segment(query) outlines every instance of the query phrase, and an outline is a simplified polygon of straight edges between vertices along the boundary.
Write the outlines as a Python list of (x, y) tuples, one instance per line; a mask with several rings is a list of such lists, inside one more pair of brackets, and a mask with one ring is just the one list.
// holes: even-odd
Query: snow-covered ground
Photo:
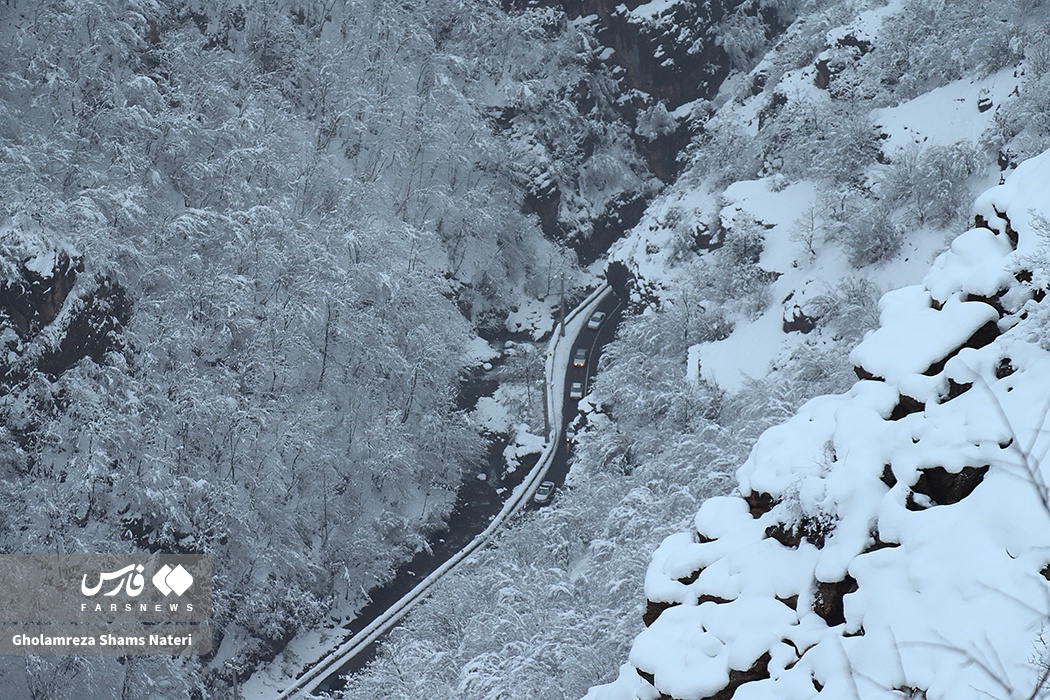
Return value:
[[(706, 237), (759, 234), (762, 245), (756, 268), (773, 279), (768, 300), (757, 310), (722, 299), (685, 299), (697, 306), (720, 304), (733, 328), (727, 337), (694, 344), (680, 354), (685, 382), (713, 385), (730, 396), (777, 372), (800, 353), (829, 351), (856, 366), (860, 380), (844, 394), (814, 398), (784, 424), (766, 431), (736, 474), (736, 492), (704, 502), (690, 531), (668, 537), (654, 555), (645, 580), (646, 623), (616, 681), (590, 689), (586, 700), (876, 698), (1032, 698), (1050, 695), (1042, 681), (1050, 658), (1050, 504), (1047, 423), (1050, 399), (1050, 302), (1046, 302), (1050, 208), (1050, 151), (1009, 170), (1010, 138), (1030, 127), (1006, 126), (1032, 78), (1030, 65), (1017, 63), (941, 82), (922, 74), (900, 91), (869, 82), (863, 66), (885, 48), (879, 36), (907, 4), (894, 0), (826, 33), (825, 48), (788, 63), (774, 49), (716, 103), (708, 128), (739, 132), (725, 157), (745, 160), (747, 140), (760, 144), (762, 164), (743, 177), (690, 169), (651, 206), (641, 222), (611, 253), (637, 275), (642, 298), (654, 308), (677, 303), (691, 279), (690, 256), (714, 256)], [(868, 329), (845, 334), (813, 310), (860, 287), (887, 292)], [(862, 138), (877, 131), (877, 162), (841, 176), (856, 180), (844, 187), (811, 165), (834, 166), (834, 130), (851, 128)], [(842, 231), (878, 236), (877, 224), (888, 222), (901, 236), (900, 249), (860, 262)], [(777, 118), (801, 128), (816, 122), (817, 154), (791, 144), (791, 133), (763, 142)], [(966, 213), (964, 201), (984, 190), (969, 218), (978, 227), (965, 232), (959, 216), (933, 210), (933, 201), (950, 202), (951, 212)], [(864, 190), (858, 201), (880, 207), (871, 222), (851, 223), (848, 196)], [(846, 101), (858, 114), (833, 117)], [(838, 217), (835, 238), (826, 224)]]
[(1047, 279), (1046, 216), (1050, 216), (1050, 155), (1024, 162), (1004, 183), (979, 198), (975, 210), (987, 225), (965, 233), (936, 260), (923, 282), (886, 295), (881, 304), (882, 324), (851, 353), (864, 376), (848, 393), (811, 399), (792, 420), (765, 433), (737, 474), (739, 494), (706, 501), (695, 518), (695, 532), (670, 536), (656, 553), (646, 578), (646, 595), (655, 618), (638, 639), (618, 680), (590, 691), (588, 700), (670, 697), (696, 700), (733, 687), (735, 700), (922, 697), (932, 699), (1033, 697), (1048, 656), (1044, 634), (1050, 615), (1047, 592), (1050, 567), (1050, 519), (1047, 414), (1050, 404), (1050, 304), (1043, 300)]
[(996, 114), (995, 107), (1007, 101), (1021, 82), (1015, 68), (1006, 68), (988, 77), (959, 80), (931, 91), (895, 107), (874, 110), (873, 117), (877, 125), (887, 137), (883, 150), (891, 155), (912, 147), (947, 146), (960, 142), (976, 143), (986, 129), (991, 126)]
[(508, 315), (506, 322), (507, 329), (514, 333), (529, 333), (533, 339), (537, 340), (549, 334), (556, 324), (556, 310), (560, 300), (559, 295), (552, 295), (543, 300), (535, 299), (528, 299), (523, 301), (519, 307)]

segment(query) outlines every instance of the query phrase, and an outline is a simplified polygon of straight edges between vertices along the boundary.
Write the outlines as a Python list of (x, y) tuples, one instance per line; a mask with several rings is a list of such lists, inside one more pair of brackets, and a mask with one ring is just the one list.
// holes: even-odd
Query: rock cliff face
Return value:
[[(598, 41), (594, 69), (606, 68), (616, 80), (615, 110), (631, 131), (632, 144), (652, 176), (662, 183), (672, 183), (680, 171), (679, 156), (702, 125), (702, 114), (694, 114), (691, 104), (713, 98), (730, 71), (732, 60), (719, 38), (720, 26), (732, 17), (754, 28), (756, 42), (763, 43), (778, 34), (785, 26), (784, 19), (773, 10), (742, 0), (715, 0), (711, 2), (614, 2), (610, 0), (529, 0), (507, 3), (511, 9), (550, 8), (561, 10), (568, 19), (581, 25)], [(605, 204), (604, 210), (591, 218), (600, 222), (575, 244), (586, 264), (609, 245), (608, 223), (615, 222), (616, 235), (636, 224), (652, 194), (643, 186), (621, 192)], [(572, 198), (573, 182), (559, 181), (542, 174), (535, 178), (524, 203), (526, 211), (537, 214), (548, 237), (561, 238), (574, 229), (562, 210)], [(593, 95), (603, 88), (583, 82), (576, 88), (575, 101), (581, 115), (587, 115), (595, 106)], [(583, 151), (594, 145), (579, 144)]]
[(782, 29), (775, 14), (742, 8), (750, 4), (743, 0), (716, 0), (709, 2), (620, 2), (612, 0), (534, 0), (516, 4), (520, 6), (561, 8), (570, 19), (590, 17), (595, 22), (597, 36), (604, 46), (612, 50), (608, 60), (620, 68), (625, 91), (636, 90), (663, 102), (670, 110), (699, 98), (712, 98), (729, 71), (729, 57), (716, 38), (715, 26), (734, 10), (741, 9), (760, 18), (770, 36)]
[(1050, 399), (1050, 271), (1045, 244), (1050, 186), (1050, 152), (1022, 164), (1007, 180), (978, 199), (974, 226), (937, 259), (922, 284), (891, 292), (881, 300), (881, 327), (867, 336), (850, 355), (860, 379), (847, 394), (814, 398), (786, 423), (765, 432), (738, 473), (737, 494), (708, 500), (696, 516), (694, 530), (669, 537), (657, 551), (646, 575), (646, 630), (639, 635), (618, 681), (592, 690), (587, 698), (735, 699), (1036, 697), (1049, 651), (1039, 632), (1050, 619), (1046, 596), (1050, 569), (1050, 503), (1047, 422)]
[(9, 261), (0, 284), (0, 337), (4, 353), (0, 361), (0, 387), (7, 387), (24, 380), (37, 371), (54, 379), (84, 358), (100, 361), (105, 352), (119, 345), (118, 331), (128, 320), (131, 308), (123, 289), (104, 278), (95, 278), (84, 274), (84, 263), (80, 257), (65, 250), (51, 248), (41, 243), (30, 251), (22, 251), (17, 262)]

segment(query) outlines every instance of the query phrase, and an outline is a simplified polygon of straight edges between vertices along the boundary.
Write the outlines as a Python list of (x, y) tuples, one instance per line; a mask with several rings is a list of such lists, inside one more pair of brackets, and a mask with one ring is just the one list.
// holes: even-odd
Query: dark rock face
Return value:
[(606, 267), (606, 278), (610, 286), (620, 299), (625, 300), (630, 299), (630, 292), (635, 283), (634, 277), (625, 264), (619, 261), (613, 261)]
[[(719, 24), (736, 11), (756, 17), (768, 40), (780, 33), (787, 25), (773, 10), (754, 7), (744, 10), (744, 0), (688, 0), (648, 13), (647, 3), (631, 0), (504, 0), (503, 7), (511, 12), (532, 8), (560, 9), (568, 19), (591, 18), (591, 32), (601, 46), (613, 50), (595, 59), (596, 69), (605, 64), (618, 85), (618, 99), (612, 101), (612, 109), (633, 132), (634, 146), (653, 176), (663, 183), (673, 183), (680, 171), (679, 155), (702, 128), (702, 116), (672, 117), (657, 130), (639, 126), (640, 115), (655, 107), (668, 112), (696, 100), (713, 98), (731, 70), (731, 58), (718, 42)], [(606, 211), (590, 231), (575, 232), (572, 225), (558, 219), (561, 204), (572, 200), (573, 182), (547, 181), (529, 188), (522, 210), (538, 215), (544, 233), (554, 241), (571, 237), (584, 265), (594, 260), (626, 230), (637, 224), (652, 191), (624, 191), (606, 205)], [(584, 83), (576, 86), (572, 98), (581, 116), (590, 113), (596, 104), (591, 87)], [(509, 128), (515, 115), (502, 113), (491, 115), (497, 128)]]
[(752, 517), (757, 518), (770, 511), (776, 505), (776, 501), (770, 494), (762, 492), (751, 492), (744, 497), (748, 505)]
[[(724, 0), (709, 3), (679, 3), (652, 24), (642, 24), (627, 11), (613, 9), (604, 19), (599, 15), (602, 26), (599, 36), (603, 43), (614, 50), (613, 60), (624, 70), (623, 79), (626, 85), (665, 102), (670, 109), (700, 97), (711, 98), (729, 72), (729, 61), (725, 52), (716, 42), (711, 28), (739, 3), (732, 0)], [(609, 2), (616, 7), (634, 9), (622, 4)]]
[(737, 689), (746, 683), (769, 678), (768, 666), (771, 660), (771, 656), (767, 651), (754, 662), (749, 669), (742, 671), (731, 669), (729, 673), (729, 684), (722, 690), (710, 697), (710, 700), (731, 700)]
[(647, 628), (651, 626), (664, 611), (679, 604), (677, 603), (670, 603), (659, 601), (646, 600), (646, 608), (643, 614), (643, 622)]
[(525, 213), (532, 213), (538, 216), (541, 228), (547, 237), (554, 240), (562, 239), (564, 233), (558, 218), (561, 199), (561, 192), (553, 181), (548, 181), (543, 188), (530, 188), (525, 195), (522, 208)]
[(894, 421), (899, 420), (909, 415), (925, 410), (925, 404), (911, 397), (904, 394), (900, 394), (899, 399), (888, 420)]
[(996, 339), (1001, 333), (996, 323), (991, 320), (975, 332), (965, 343), (958, 348), (930, 366), (923, 374), (927, 376), (936, 376), (942, 372), (947, 362), (961, 350), (967, 348), (979, 349), (988, 345)]
[(24, 262), (20, 267), (21, 279), (0, 282), (0, 322), (13, 328), (21, 340), (25, 341), (37, 335), (41, 329), (55, 319), (78, 277), (84, 270), (83, 261), (72, 259), (64, 251), (55, 257), (53, 268), (47, 275), (35, 269), (30, 269)]
[(818, 518), (807, 516), (803, 516), (797, 523), (777, 523), (766, 528), (765, 535), (779, 542), (785, 547), (797, 549), (804, 539), (819, 549), (823, 548), (828, 537), (832, 534), (834, 523)]
[(94, 291), (88, 296), (85, 304), (71, 319), (60, 339), (58, 346), (43, 354), (38, 364), (39, 370), (53, 377), (58, 376), (84, 358), (89, 358), (97, 363), (101, 363), (106, 352), (117, 347), (120, 342), (118, 335), (120, 330), (130, 318), (131, 310), (130, 302), (123, 287), (105, 278), (97, 283)]
[(610, 201), (605, 210), (595, 222), (590, 237), (585, 241), (574, 240), (570, 242), (576, 250), (581, 265), (588, 265), (596, 261), (604, 251), (622, 235), (639, 221), (647, 206), (647, 200), (639, 193), (622, 193)]
[(818, 582), (816, 588), (813, 604), (813, 609), (829, 626), (833, 626), (845, 623), (844, 605), (844, 596), (858, 590), (858, 582), (847, 574), (843, 580), (830, 583)]
[[(952, 473), (939, 466), (923, 470), (918, 481), (912, 488), (913, 493), (918, 493), (927, 496), (933, 505), (949, 505), (957, 503), (971, 494), (982, 481), (989, 469), (989, 465), (984, 465), (980, 467), (965, 467), (958, 472)], [(913, 500), (909, 498), (908, 505), (909, 509), (916, 510), (923, 509), (916, 506)]]
[[(795, 332), (799, 332), (806, 335), (816, 327), (816, 319), (804, 313), (801, 307), (796, 304), (789, 310), (785, 310), (782, 322), (782, 329), (784, 333)], [(787, 315), (790, 310), (790, 317)]]
[(666, 134), (662, 134), (651, 140), (640, 137), (635, 137), (635, 144), (654, 175), (663, 182), (668, 184), (674, 181), (681, 169), (679, 157), (689, 143), (693, 135), (690, 125), (684, 122), (678, 122), (673, 131)]
[(830, 90), (834, 97), (839, 95), (833, 84), (835, 80), (848, 64), (855, 63), (872, 50), (872, 44), (867, 40), (850, 33), (838, 39), (833, 47), (815, 62), (816, 74), (814, 78), (814, 85), (823, 90)]
[[(670, 109), (700, 97), (711, 98), (730, 71), (728, 56), (716, 41), (715, 25), (742, 4), (741, 0), (714, 0), (677, 3), (648, 22), (644, 22), (630, 12), (646, 4), (634, 0), (511, 0), (504, 3), (509, 10), (530, 7), (551, 7), (563, 10), (570, 19), (591, 16), (597, 17), (598, 37), (604, 45), (616, 51), (611, 60), (623, 71), (622, 78), (626, 87), (639, 90), (666, 103)], [(762, 17), (763, 21), (771, 26), (771, 33), (779, 30), (773, 17)]]
[(30, 266), (26, 260), (18, 268), (18, 277), (0, 281), (0, 333), (11, 330), (3, 346), (4, 358), (0, 362), (0, 387), (13, 385), (38, 371), (55, 379), (85, 357), (98, 362), (119, 343), (119, 330), (130, 319), (131, 307), (124, 288), (106, 278), (85, 277), (83, 260), (62, 252), (54, 255), (50, 270), (42, 269), (38, 263)]

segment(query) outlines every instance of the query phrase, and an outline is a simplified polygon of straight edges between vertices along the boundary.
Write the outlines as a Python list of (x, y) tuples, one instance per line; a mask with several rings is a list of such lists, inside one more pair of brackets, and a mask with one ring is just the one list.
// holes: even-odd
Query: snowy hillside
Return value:
[[(843, 5), (824, 18), (831, 27), (819, 33), (800, 20), (787, 33), (798, 40), (806, 31), (819, 47), (791, 66), (797, 48), (783, 41), (745, 76), (732, 77), (709, 123), (710, 135), (694, 144), (693, 167), (659, 199), (613, 254), (634, 272), (638, 303), (661, 315), (677, 315), (697, 301), (726, 328), (678, 352), (681, 375), (696, 393), (715, 385), (731, 397), (778, 376), (797, 384), (836, 374), (846, 352), (860, 382), (841, 394), (813, 399), (760, 439), (736, 474), (734, 494), (705, 500), (690, 532), (670, 536), (657, 550), (646, 574), (644, 624), (616, 683), (591, 689), (588, 699), (648, 698), (1037, 697), (1049, 655), (1040, 633), (1048, 618), (1050, 510), (1041, 463), (1048, 450), (1044, 427), (1050, 404), (1046, 305), (1046, 196), (1050, 186), (1050, 156), (1043, 154), (1016, 168), (1016, 157), (1047, 146), (1034, 105), (1044, 93), (1043, 32), (1025, 36), (1023, 20), (1006, 20), (997, 38), (970, 25), (973, 9), (964, 4), (934, 10), (892, 2), (854, 15)], [(994, 184), (998, 169), (1006, 182), (978, 199), (973, 229), (960, 236), (970, 195)], [(1014, 47), (978, 58), (947, 27), (975, 41)], [(750, 270), (728, 285), (710, 282), (715, 272), (733, 260)], [(689, 249), (716, 263), (690, 263)], [(753, 251), (746, 258), (725, 252), (734, 247)], [(953, 50), (958, 64), (939, 60)]]
[[(0, 698), (221, 697), (301, 633), (355, 612), (418, 551), (427, 551), (483, 468), (501, 475), (504, 448), (514, 461), (535, 450), (542, 417), (543, 354), (533, 342), (548, 333), (559, 280), (572, 296), (583, 279), (576, 255), (527, 211), (534, 168), (549, 168), (584, 239), (592, 221), (578, 210), (603, 212), (611, 199), (653, 180), (628, 138), (630, 128), (607, 102), (607, 71), (588, 70), (580, 32), (539, 12), (512, 13), (488, 2), (369, 3), (292, 0), (252, 4), (190, 0), (11, 1), (0, 9), (0, 382), (0, 549), (9, 552), (204, 552), (215, 560), (214, 657), (186, 661), (161, 655), (120, 664), (114, 659), (0, 659)], [(594, 94), (584, 113), (569, 96), (579, 91)], [(497, 502), (501, 485), (490, 479), (482, 495)]]
[(583, 361), (580, 403), (568, 406), (554, 497), (504, 523), (487, 548), (429, 589), (431, 596), (382, 641), (373, 663), (331, 691), (351, 700), (626, 698), (1034, 697), (1050, 655), (1039, 634), (1050, 617), (1050, 495), (1043, 472), (1050, 382), (1047, 241), (1050, 224), (1050, 93), (1050, 4), (1041, 0), (503, 0), (203, 2), (199, 0), (8, 0), (0, 11), (0, 495), (3, 552), (205, 552), (214, 560), (214, 656), (197, 659), (0, 659), (0, 697), (227, 697), (256, 672), (298, 673), (300, 651), (388, 609), (394, 587), (421, 573), (417, 557), (442, 557), (511, 490), (545, 442), (545, 342), (558, 316), (603, 277), (619, 297)]
[(1047, 416), (1050, 405), (1050, 303), (1044, 301), (1048, 282), (1050, 151), (1019, 166), (1004, 185), (989, 190), (976, 204), (976, 227), (962, 235), (936, 261), (922, 283), (889, 293), (880, 302), (882, 324), (850, 354), (860, 379), (848, 393), (811, 399), (792, 419), (764, 433), (737, 474), (738, 494), (707, 500), (696, 514), (694, 531), (668, 537), (656, 553), (645, 578), (647, 630), (637, 637), (629, 657), (631, 667), (613, 685), (593, 689), (587, 698), (775, 698), (1028, 697), (1046, 681), (1047, 582), (1050, 577), (1050, 515)]
[[(588, 699), (862, 697), (1030, 697), (1046, 652), (1037, 639), (1047, 612), (1044, 577), (1047, 512), (1028, 459), (1046, 449), (1045, 441), (1029, 444), (1046, 402), (1040, 230), (1027, 208), (1041, 207), (1045, 165), (1017, 165), (1049, 148), (1050, 42), (1043, 3), (744, 2), (733, 21), (708, 28), (733, 61), (719, 89), (657, 104), (639, 114), (634, 133), (689, 125), (673, 181), (652, 199), (639, 221), (610, 251), (610, 263), (633, 301), (574, 425), (572, 472), (556, 503), (522, 521), (471, 569), (444, 583), (427, 607), (391, 637), (376, 663), (348, 683), (344, 698), (517, 697)], [(661, 58), (689, 55), (688, 2), (619, 5), (615, 12), (660, 28)], [(773, 6), (790, 20), (764, 33), (751, 21)], [(973, 198), (1005, 179), (1009, 184), (981, 200), (974, 231)], [(583, 3), (607, 22), (604, 3)], [(616, 46), (611, 61), (635, 60)]]

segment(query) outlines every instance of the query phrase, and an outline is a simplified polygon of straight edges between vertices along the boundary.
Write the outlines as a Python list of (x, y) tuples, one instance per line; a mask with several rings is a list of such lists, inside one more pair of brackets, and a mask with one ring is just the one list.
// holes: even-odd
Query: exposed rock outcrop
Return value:
[[(768, 41), (784, 30), (788, 20), (770, 6), (737, 0), (718, 0), (700, 4), (688, 2), (623, 2), (608, 0), (509, 0), (503, 4), (513, 10), (541, 7), (560, 9), (568, 19), (586, 23), (602, 48), (595, 60), (608, 66), (618, 85), (617, 98), (611, 104), (633, 131), (634, 146), (652, 174), (665, 184), (674, 181), (680, 170), (679, 156), (701, 127), (702, 116), (692, 114), (688, 108), (676, 113), (675, 109), (695, 101), (713, 98), (728, 75), (733, 61), (719, 37), (721, 25), (735, 17), (753, 23), (760, 37)], [(620, 235), (638, 222), (652, 193), (638, 190), (622, 192), (607, 204), (590, 234), (574, 241), (576, 248), (589, 251), (580, 261), (586, 265)], [(550, 238), (562, 238), (574, 228), (562, 219), (561, 206), (570, 199), (574, 184), (539, 174), (532, 178), (523, 209), (538, 216), (544, 231)], [(576, 86), (571, 96), (582, 116), (594, 107), (594, 88), (585, 81)], [(509, 128), (515, 116), (505, 110), (493, 117), (498, 128)], [(655, 129), (650, 122), (653, 114), (660, 115)]]
[(107, 351), (119, 346), (119, 330), (130, 318), (130, 303), (122, 287), (105, 277), (86, 275), (82, 257), (65, 250), (40, 250), (16, 263), (8, 265), (6, 278), (0, 281), (0, 337), (3, 341), (4, 356), (0, 360), (0, 387), (14, 385), (38, 371), (55, 379), (85, 357), (100, 362)]

